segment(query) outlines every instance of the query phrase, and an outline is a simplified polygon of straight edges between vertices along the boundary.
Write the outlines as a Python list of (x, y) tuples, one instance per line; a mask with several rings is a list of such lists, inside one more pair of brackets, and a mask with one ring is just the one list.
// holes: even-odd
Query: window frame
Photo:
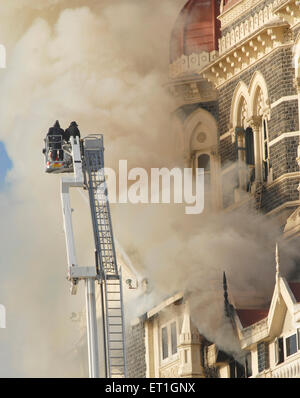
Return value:
[[(164, 364), (170, 361), (172, 361), (178, 358), (178, 343), (179, 339), (178, 328), (178, 324), (177, 319), (173, 319), (169, 321), (164, 323), (160, 326), (159, 332), (160, 354), (161, 363)], [(168, 353), (167, 357), (163, 358), (163, 341), (162, 337), (163, 329), (166, 328), (167, 332), (167, 347)], [(175, 322), (176, 330), (176, 351), (173, 355), (172, 350), (172, 326)]]
[[(266, 117), (262, 117), (261, 128), (261, 132), (260, 136), (261, 136), (260, 142), (261, 152), (261, 157), (262, 177), (262, 181), (267, 183), (269, 179), (270, 171), (270, 157), (269, 138), (268, 121)], [(267, 165), (267, 173), (265, 177), (264, 179), (264, 174), (265, 174), (263, 169), (265, 162)], [(265, 146), (267, 146), (267, 158), (266, 155)]]
[[(285, 336), (284, 337), (284, 359), (288, 360), (289, 359), (298, 353), (299, 350), (298, 345), (298, 335), (297, 330)], [(296, 351), (293, 353), (288, 355), (287, 352), (287, 340), (295, 335), (296, 337)]]
[[(245, 378), (249, 378), (253, 376), (253, 372), (252, 357), (252, 352), (250, 351), (249, 350), (245, 357)], [(248, 370), (250, 371), (248, 374)], [(249, 365), (250, 363), (250, 367)]]
[[(280, 336), (276, 338), (274, 342), (275, 352), (275, 366), (282, 364), (285, 360), (285, 356), (284, 339), (282, 336)], [(280, 359), (279, 346), (279, 341), (281, 340), (282, 348), (281, 357)]]
[[(269, 369), (270, 367), (270, 346), (269, 342), (265, 341), (263, 341), (257, 344), (257, 361), (258, 373), (261, 373)], [(259, 361), (259, 347), (260, 345), (264, 345), (264, 365), (263, 369), (260, 370)]]
[(211, 187), (212, 179), (212, 157), (210, 152), (206, 151), (196, 151), (195, 156), (194, 170), (198, 169), (199, 167), (199, 157), (204, 156), (202, 155), (207, 155), (209, 159), (209, 169), (203, 169), (204, 175), (204, 179), (205, 177), (205, 176), (209, 176), (209, 183)]
[[(292, 332), (289, 332), (281, 335), (275, 338), (274, 342), (275, 354), (275, 366), (279, 366), (285, 362), (288, 361), (295, 356), (300, 353), (300, 328), (298, 328)], [(295, 335), (296, 337), (296, 350), (293, 354), (287, 355), (287, 340), (293, 336)], [(278, 340), (282, 338), (283, 351), (282, 356), (283, 354), (283, 359), (280, 363), (278, 358), (277, 357), (277, 348)]]

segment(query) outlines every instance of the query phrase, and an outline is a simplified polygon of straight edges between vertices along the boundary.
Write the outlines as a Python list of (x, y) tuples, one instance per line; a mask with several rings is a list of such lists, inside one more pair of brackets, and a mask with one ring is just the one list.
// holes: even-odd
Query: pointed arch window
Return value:
[(250, 191), (251, 185), (255, 179), (255, 166), (254, 143), (254, 138), (252, 129), (250, 127), (244, 128), (237, 127), (235, 130), (235, 139), (237, 155), (237, 159), (239, 162), (239, 168), (238, 172), (239, 176), (239, 187), (245, 190)]

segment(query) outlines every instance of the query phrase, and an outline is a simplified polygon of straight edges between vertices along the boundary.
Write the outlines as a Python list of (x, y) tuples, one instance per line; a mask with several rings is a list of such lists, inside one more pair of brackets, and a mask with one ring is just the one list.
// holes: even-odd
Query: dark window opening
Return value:
[[(255, 179), (255, 167), (254, 144), (254, 137), (252, 129), (249, 127), (245, 129), (241, 128), (235, 128), (235, 136), (236, 144), (237, 158), (241, 164), (240, 164), (239, 169), (239, 187), (249, 192), (251, 190), (251, 186)], [(244, 163), (246, 167), (242, 165)]]
[(176, 354), (177, 352), (177, 335), (176, 322), (173, 322), (171, 325), (171, 343), (172, 355)]
[(245, 370), (244, 366), (237, 361), (233, 360), (229, 362), (230, 378), (244, 378), (245, 376)]
[(275, 361), (276, 365), (284, 362), (284, 352), (283, 341), (283, 337), (276, 339), (275, 344)]
[(269, 368), (269, 347), (267, 343), (263, 342), (257, 345), (258, 364), (258, 371), (261, 372), (264, 370)]
[(210, 156), (206, 154), (203, 154), (198, 157), (198, 168), (203, 168), (204, 170), (204, 172), (210, 171)]
[(162, 329), (162, 358), (165, 359), (168, 357), (168, 337), (167, 328), (165, 327), (163, 328)]
[(269, 170), (269, 162), (270, 164), (269, 157), (268, 138), (267, 128), (267, 124), (265, 118), (263, 121), (263, 143), (262, 152), (263, 150), (262, 158), (263, 156), (262, 163), (262, 173), (263, 181), (266, 182), (268, 178)]
[(252, 361), (251, 352), (250, 352), (246, 355), (245, 362), (245, 373), (247, 378), (252, 376)]
[(287, 338), (286, 339), (286, 355), (289, 356), (297, 352), (297, 339), (296, 334), (295, 334)]

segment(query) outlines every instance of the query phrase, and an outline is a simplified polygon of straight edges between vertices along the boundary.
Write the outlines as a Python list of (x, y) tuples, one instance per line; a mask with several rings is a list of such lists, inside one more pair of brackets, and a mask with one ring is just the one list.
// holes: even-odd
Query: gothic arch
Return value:
[(213, 116), (207, 111), (201, 108), (199, 108), (190, 115), (187, 119), (184, 124), (184, 149), (185, 155), (189, 156), (194, 151), (200, 151), (209, 150), (212, 148), (217, 146), (218, 142), (218, 127), (217, 122)]
[[(243, 81), (240, 81), (236, 87), (234, 91), (233, 96), (231, 108), (230, 119), (231, 125), (234, 127), (238, 127), (236, 126), (242, 127), (242, 121), (243, 117), (241, 113), (242, 113), (243, 103), (245, 102), (246, 109), (246, 113), (249, 108), (249, 105), (250, 101), (248, 89), (246, 85)], [(247, 116), (249, 117), (249, 113)]]
[[(220, 161), (218, 153), (218, 145), (219, 141), (218, 136), (218, 125), (216, 120), (212, 114), (206, 110), (199, 108), (187, 117), (183, 126), (184, 138), (184, 151), (185, 167), (190, 167), (194, 170), (199, 167), (199, 160), (205, 160), (207, 167), (203, 167), (202, 162), (200, 167), (206, 169), (204, 178), (205, 180), (206, 191), (209, 198), (206, 199), (206, 203), (214, 208), (219, 208), (221, 205), (221, 197), (219, 175), (220, 177)], [(209, 194), (214, 191), (214, 195)]]
[(259, 117), (266, 116), (270, 119), (269, 98), (267, 86), (264, 78), (261, 72), (257, 71), (253, 74), (250, 82), (249, 87), (250, 108), (249, 109), (250, 117), (255, 116)]

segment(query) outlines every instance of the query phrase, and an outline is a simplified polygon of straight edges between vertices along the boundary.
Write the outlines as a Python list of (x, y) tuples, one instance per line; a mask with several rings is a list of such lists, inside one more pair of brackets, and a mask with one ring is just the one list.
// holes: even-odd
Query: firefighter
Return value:
[(54, 125), (54, 126), (50, 128), (47, 135), (49, 140), (49, 147), (52, 151), (51, 153), (51, 157), (52, 161), (56, 161), (57, 159), (57, 151), (58, 153), (58, 160), (60, 161), (64, 160), (63, 159), (62, 140), (65, 132), (64, 131), (60, 126), (59, 121), (57, 120)]
[(78, 124), (74, 121), (73, 121), (65, 132), (66, 137), (68, 137), (73, 136), (74, 138), (79, 137), (80, 139), (80, 132), (78, 128)]

